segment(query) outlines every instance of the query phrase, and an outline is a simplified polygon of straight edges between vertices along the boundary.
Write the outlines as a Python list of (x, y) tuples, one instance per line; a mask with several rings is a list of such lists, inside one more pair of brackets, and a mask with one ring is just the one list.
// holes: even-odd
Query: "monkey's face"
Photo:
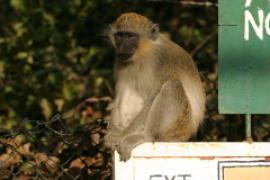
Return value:
[(132, 57), (132, 56), (135, 52), (138, 47), (139, 40), (139, 36), (137, 33), (126, 31), (119, 31), (114, 34), (114, 38), (116, 53), (119, 60), (126, 60)]
[(116, 50), (116, 53), (120, 61), (124, 61), (130, 59), (139, 49), (143, 49), (144, 45), (143, 41), (149, 41), (147, 40), (153, 41), (157, 38), (159, 31), (159, 26), (147, 18), (141, 15), (134, 13), (125, 13), (120, 16), (110, 27), (111, 27), (110, 36), (112, 42)]

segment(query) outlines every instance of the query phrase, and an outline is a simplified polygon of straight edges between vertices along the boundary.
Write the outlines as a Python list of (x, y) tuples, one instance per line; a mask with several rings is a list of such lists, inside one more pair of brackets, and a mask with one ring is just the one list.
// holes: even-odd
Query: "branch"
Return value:
[(210, 6), (218, 7), (218, 4), (216, 3), (205, 1), (207, 2), (203, 2), (189, 1), (173, 0), (151, 0), (149, 1), (156, 2), (163, 2), (174, 3), (178, 3), (184, 5), (188, 5), (199, 6), (212, 7)]
[(214, 31), (214, 32), (207, 36), (201, 43), (196, 46), (194, 50), (193, 51), (192, 49), (191, 56), (194, 57), (194, 55), (198, 53), (201, 49), (203, 49), (205, 45), (217, 35), (217, 31)]

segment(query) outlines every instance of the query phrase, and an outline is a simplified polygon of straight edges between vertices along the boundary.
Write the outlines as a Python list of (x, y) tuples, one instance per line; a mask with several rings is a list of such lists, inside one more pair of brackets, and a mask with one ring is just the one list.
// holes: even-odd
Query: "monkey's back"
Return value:
[[(160, 48), (159, 52), (161, 52), (159, 60), (162, 65), (158, 72), (163, 73), (160, 77), (164, 78), (160, 81), (165, 82), (170, 78), (174, 77), (173, 78), (182, 82), (184, 89), (189, 101), (191, 108), (191, 118), (194, 124), (194, 130), (196, 130), (200, 123), (203, 119), (205, 108), (205, 93), (199, 74), (198, 70), (192, 58), (187, 51), (178, 45), (167, 38), (161, 34), (160, 42)], [(165, 77), (164, 74), (168, 74)]]

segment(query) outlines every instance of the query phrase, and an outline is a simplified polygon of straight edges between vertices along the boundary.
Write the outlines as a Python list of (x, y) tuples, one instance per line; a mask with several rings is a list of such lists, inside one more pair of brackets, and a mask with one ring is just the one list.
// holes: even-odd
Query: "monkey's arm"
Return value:
[[(111, 149), (115, 149), (121, 140), (121, 139), (130, 134), (130, 132), (134, 133), (143, 131), (143, 127), (145, 127), (145, 120), (151, 106), (151, 102), (152, 103), (155, 96), (152, 96), (153, 98), (148, 97), (145, 102), (143, 106), (143, 108), (133, 119), (128, 127), (124, 129), (120, 129), (113, 124), (118, 122), (121, 117), (119, 114), (120, 109), (118, 108), (120, 107), (115, 107), (112, 114), (112, 119), (117, 121), (113, 122), (114, 121), (109, 122), (108, 131), (108, 132), (105, 138), (105, 143), (107, 147), (111, 147)], [(132, 108), (134, 107), (129, 107)]]

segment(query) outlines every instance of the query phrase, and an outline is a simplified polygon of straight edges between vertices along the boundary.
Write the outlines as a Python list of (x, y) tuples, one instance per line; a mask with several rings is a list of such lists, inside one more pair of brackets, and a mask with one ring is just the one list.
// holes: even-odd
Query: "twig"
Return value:
[(149, 1), (156, 2), (163, 2), (174, 3), (178, 3), (184, 5), (188, 5), (199, 6), (212, 7), (210, 6), (218, 7), (218, 4), (216, 3), (205, 1), (207, 2), (203, 2), (189, 1), (173, 0), (151, 0)]
[(195, 47), (195, 48), (191, 53), (191, 55), (192, 57), (200, 51), (209, 41), (217, 35), (217, 31), (215, 29), (215, 31), (206, 37), (200, 44)]
[(105, 79), (104, 84), (105, 82), (105, 85), (107, 88), (111, 96), (112, 95), (113, 96), (114, 95), (114, 91), (111, 85), (108, 80)]

